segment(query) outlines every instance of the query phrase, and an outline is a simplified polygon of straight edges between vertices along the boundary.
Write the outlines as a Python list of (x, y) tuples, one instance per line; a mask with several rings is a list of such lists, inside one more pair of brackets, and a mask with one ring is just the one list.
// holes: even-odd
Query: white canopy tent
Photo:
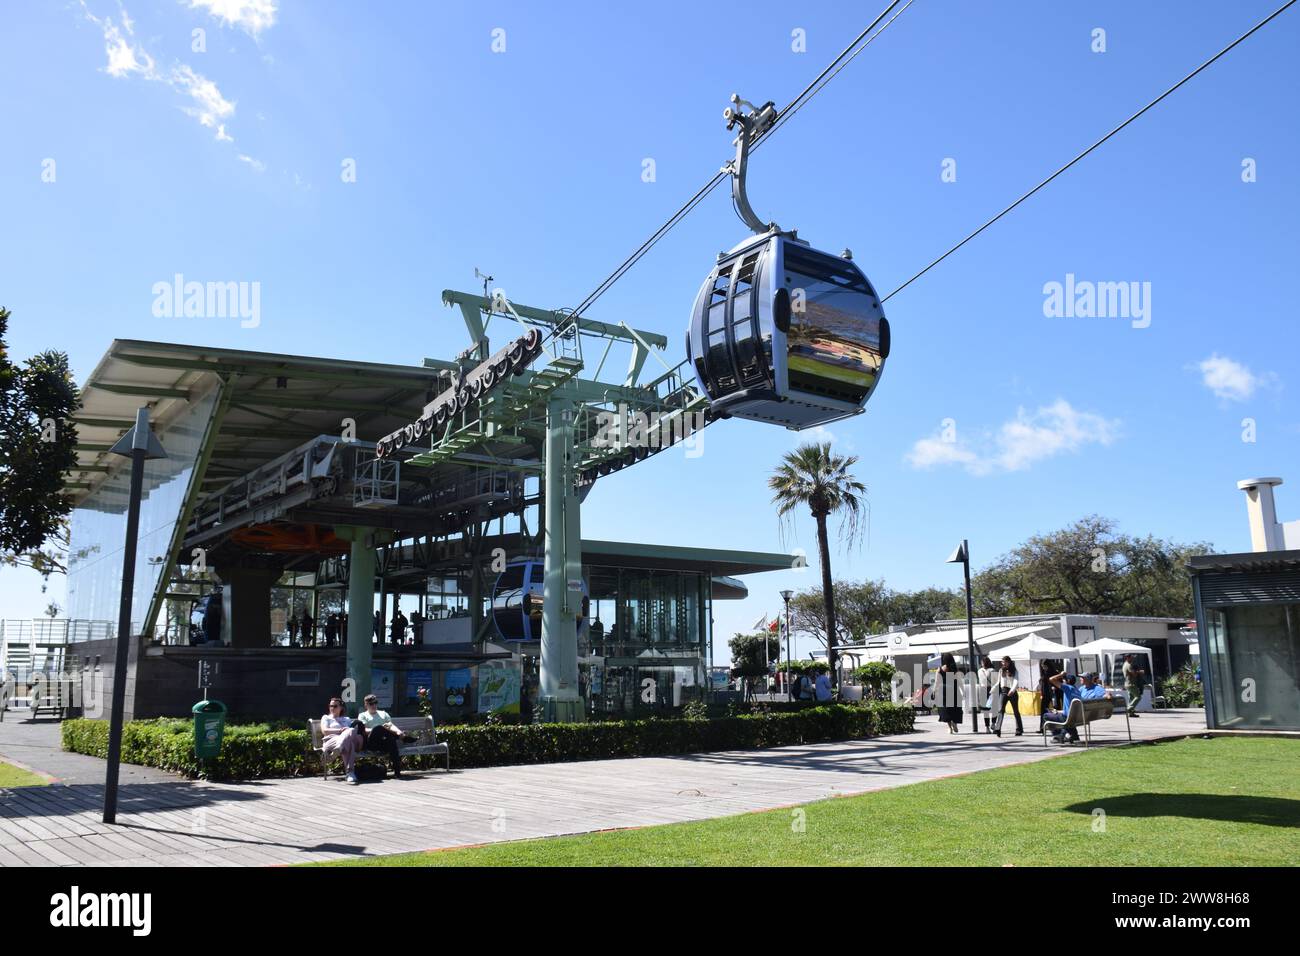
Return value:
[(1017, 676), (1023, 689), (1028, 690), (1036, 689), (1038, 681), (1038, 669), (1033, 666), (1034, 662), (1043, 660), (1074, 659), (1077, 670), (1079, 653), (1077, 649), (1050, 640), (1037, 634), (1030, 635), (1011, 645), (1000, 649), (994, 656), (995, 662), (1003, 656), (1009, 657), (1016, 664)]
[(1013, 661), (1078, 658), (1080, 650), (1053, 641), (1036, 634), (1032, 634), (1001, 650), (1001, 655), (1010, 657)]
[[(1154, 660), (1150, 648), (1115, 639), (1103, 638), (1075, 647), (1081, 656), (1096, 657), (1100, 660), (1108, 659), (1102, 669), (1102, 676), (1106, 684), (1112, 684), (1114, 668), (1113, 660), (1115, 656), (1129, 654), (1143, 654), (1148, 658), (1147, 674), (1154, 678)], [(1138, 706), (1139, 711), (1153, 708), (1153, 683), (1149, 680), (1143, 691), (1142, 700)], [(1128, 688), (1121, 688), (1127, 693)]]
[(1150, 648), (1110, 638), (1103, 638), (1080, 645), (1074, 649), (1082, 656), (1110, 657), (1127, 654), (1145, 654), (1148, 658), (1148, 672), (1152, 673), (1153, 660)]

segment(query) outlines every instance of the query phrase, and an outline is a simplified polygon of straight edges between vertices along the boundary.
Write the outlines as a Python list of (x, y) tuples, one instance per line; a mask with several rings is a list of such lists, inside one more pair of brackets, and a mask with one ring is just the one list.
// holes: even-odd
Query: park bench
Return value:
[(1129, 742), (1132, 742), (1131, 723), (1128, 718), (1127, 710), (1118, 698), (1104, 698), (1086, 701), (1076, 698), (1071, 703), (1065, 721), (1047, 721), (1042, 724), (1041, 735), (1045, 746), (1047, 742), (1047, 734), (1055, 729), (1059, 729), (1063, 732), (1081, 727), (1084, 731), (1085, 746), (1091, 746), (1091, 724), (1096, 721), (1110, 719), (1117, 708), (1124, 710)]
[[(437, 741), (432, 716), (393, 718), (391, 722), (401, 734), (414, 736), (418, 739), (414, 743), (399, 742), (399, 752), (402, 757), (443, 754), (446, 759), (446, 771), (450, 770), (449, 744)], [(330, 758), (338, 755), (324, 752), (319, 719), (310, 719), (308, 723), (311, 740), (312, 750), (320, 754), (323, 778), (328, 777), (328, 765)], [(358, 759), (376, 758), (386, 760), (386, 752), (365, 750), (357, 755)]]

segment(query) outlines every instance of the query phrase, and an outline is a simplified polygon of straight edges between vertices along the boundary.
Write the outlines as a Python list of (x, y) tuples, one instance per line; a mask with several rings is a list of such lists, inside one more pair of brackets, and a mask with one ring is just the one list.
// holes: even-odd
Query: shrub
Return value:
[(1169, 706), (1177, 708), (1204, 707), (1203, 685), (1196, 679), (1194, 666), (1188, 661), (1177, 673), (1164, 680), (1162, 687), (1162, 693)]
[[(611, 721), (576, 724), (494, 724), (439, 727), (438, 738), (449, 743), (456, 767), (465, 768), (707, 752), (804, 744), (908, 732), (913, 729), (913, 708), (877, 702), (866, 705), (829, 705), (804, 707), (796, 711), (727, 716), (714, 719), (686, 718)], [(220, 756), (204, 762), (194, 755), (191, 722), (180, 718), (131, 721), (124, 726), (122, 761), (152, 766), (190, 776), (220, 780), (309, 775), (319, 771), (319, 757), (310, 752), (306, 730), (279, 730), (265, 724), (227, 726)], [(64, 750), (103, 757), (107, 752), (108, 722), (76, 718), (61, 724)], [(416, 757), (409, 762), (414, 768), (431, 767), (436, 758)]]
[(853, 677), (867, 689), (873, 699), (888, 699), (889, 695), (886, 689), (896, 673), (895, 665), (885, 661), (872, 661), (856, 668), (852, 672)]

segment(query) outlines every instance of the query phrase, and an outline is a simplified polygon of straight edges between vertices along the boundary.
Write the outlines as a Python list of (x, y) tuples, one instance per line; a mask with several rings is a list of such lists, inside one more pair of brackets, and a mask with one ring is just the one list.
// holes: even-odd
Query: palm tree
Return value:
[(833, 687), (838, 685), (835, 614), (827, 520), (832, 513), (841, 513), (840, 538), (850, 545), (861, 533), (860, 516), (870, 509), (866, 501), (867, 487), (848, 472), (859, 459), (855, 456), (844, 457), (833, 454), (828, 442), (805, 444), (785, 455), (768, 482), (779, 517), (786, 520), (798, 506), (807, 505), (816, 521), (826, 624), (828, 660)]

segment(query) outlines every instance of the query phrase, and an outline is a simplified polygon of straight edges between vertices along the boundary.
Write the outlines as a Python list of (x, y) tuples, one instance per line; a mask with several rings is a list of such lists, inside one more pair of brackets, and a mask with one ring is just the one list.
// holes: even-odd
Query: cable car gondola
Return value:
[(774, 123), (776, 114), (771, 102), (758, 109), (733, 95), (737, 108), (724, 111), (729, 130), (739, 125), (736, 160), (729, 164), (735, 210), (755, 234), (721, 255), (696, 296), (686, 347), (699, 384), (716, 413), (779, 424), (798, 430), (859, 414), (876, 387), (890, 349), (889, 327), (878, 294), (847, 251), (836, 256), (819, 250), (773, 223), (763, 223), (754, 213), (744, 190), (748, 147)]
[[(528, 559), (509, 562), (493, 587), (492, 612), (497, 631), (502, 640), (532, 642), (541, 640), (543, 603), (544, 566), (541, 560)], [(584, 636), (589, 610), (589, 598), (585, 580), (577, 624), (579, 637)]]

